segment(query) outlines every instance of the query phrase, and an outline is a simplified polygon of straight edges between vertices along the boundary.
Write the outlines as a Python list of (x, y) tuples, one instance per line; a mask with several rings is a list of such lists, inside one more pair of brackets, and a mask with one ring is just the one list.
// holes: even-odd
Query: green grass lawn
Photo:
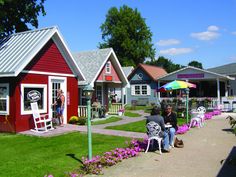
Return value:
[(127, 131), (138, 132), (146, 132), (146, 126), (145, 128), (146, 122), (146, 120), (141, 120), (143, 121), (139, 121), (131, 123), (121, 125), (115, 126), (110, 126), (106, 127), (106, 129), (121, 130)]
[(140, 114), (128, 111), (125, 111), (124, 114), (124, 116), (131, 117), (140, 117), (141, 115)]
[[(139, 121), (131, 123), (115, 126), (110, 126), (106, 127), (106, 129), (121, 130), (126, 131), (139, 132), (146, 133), (146, 120), (143, 120)], [(178, 125), (182, 125), (182, 124), (186, 123), (186, 120), (182, 118), (178, 118)]]
[(119, 117), (115, 117), (113, 116), (105, 120), (93, 121), (92, 120), (92, 125), (106, 124), (107, 123), (116, 122), (121, 120), (123, 119)]
[[(81, 165), (80, 161), (82, 156), (87, 156), (87, 135), (76, 132), (77, 133), (72, 133), (48, 138), (44, 138), (29, 136), (9, 134), (0, 134), (0, 177), (42, 177), (48, 173), (52, 174), (56, 177), (61, 177), (65, 176), (65, 172), (72, 171), (76, 169)], [(131, 139), (123, 137), (108, 136), (106, 135), (93, 134), (92, 136), (93, 150), (93, 155), (98, 155), (113, 149), (117, 147), (125, 147), (125, 141)]]

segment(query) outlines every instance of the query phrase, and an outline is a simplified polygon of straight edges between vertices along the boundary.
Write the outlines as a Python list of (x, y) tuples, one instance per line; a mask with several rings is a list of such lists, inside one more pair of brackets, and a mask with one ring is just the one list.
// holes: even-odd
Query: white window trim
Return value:
[(0, 115), (9, 115), (10, 102), (9, 97), (9, 83), (0, 83), (0, 87), (6, 87), (7, 89), (6, 105), (6, 111), (0, 111)]
[[(112, 62), (108, 61), (105, 66), (105, 69), (106, 73), (110, 74), (111, 72), (111, 63)], [(109, 64), (109, 67), (108, 67), (107, 68), (107, 64)], [(109, 68), (109, 72), (106, 70)]]
[[(149, 96), (152, 94), (149, 92), (150, 88), (151, 90), (150, 85), (146, 84), (133, 84), (132, 86), (134, 90), (133, 92), (133, 96)], [(147, 94), (142, 94), (142, 86), (147, 86)], [(140, 94), (136, 94), (135, 91), (135, 86), (139, 86), (140, 90)]]
[(32, 113), (31, 109), (30, 111), (25, 111), (24, 108), (24, 89), (25, 87), (30, 88), (42, 88), (44, 89), (43, 100), (44, 108), (43, 110), (39, 110), (39, 113), (47, 113), (47, 100), (48, 102), (47, 97), (47, 84), (21, 84), (21, 115), (25, 115), (32, 114)]

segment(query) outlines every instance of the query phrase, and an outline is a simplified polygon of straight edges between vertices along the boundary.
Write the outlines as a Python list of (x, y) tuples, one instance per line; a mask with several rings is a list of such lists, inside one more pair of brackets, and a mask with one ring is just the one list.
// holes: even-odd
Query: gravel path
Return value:
[[(143, 153), (138, 157), (129, 159), (117, 164), (116, 166), (111, 167), (104, 170), (104, 177), (144, 177), (148, 176), (163, 177), (221, 177), (236, 177), (236, 166), (234, 165), (229, 166), (229, 169), (222, 171), (223, 165), (227, 167), (227, 162), (223, 163), (233, 148), (236, 152), (236, 137), (231, 132), (227, 131), (230, 127), (227, 120), (225, 120), (226, 114), (222, 114), (224, 115), (214, 117), (212, 120), (207, 121), (205, 126), (202, 128), (193, 128), (187, 133), (183, 135), (178, 135), (178, 138), (183, 139), (185, 147), (181, 149), (176, 148), (172, 149), (170, 153), (166, 153), (159, 155), (157, 151), (155, 152)], [(219, 174), (220, 170), (222, 172)]]

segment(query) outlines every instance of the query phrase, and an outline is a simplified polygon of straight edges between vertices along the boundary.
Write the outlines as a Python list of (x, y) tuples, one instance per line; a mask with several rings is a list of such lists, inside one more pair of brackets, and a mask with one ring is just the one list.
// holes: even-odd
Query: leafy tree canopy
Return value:
[(164, 68), (168, 73), (181, 69), (183, 66), (178, 64), (174, 64), (171, 60), (166, 58), (162, 56), (161, 55), (158, 59), (150, 61), (147, 61), (146, 64), (157, 66)]
[(28, 24), (29, 25), (30, 25), (37, 28), (38, 26), (38, 20), (37, 18), (40, 12), (42, 15), (46, 15), (43, 4), (45, 0), (0, 0), (0, 38), (13, 33), (15, 32), (19, 32), (29, 30)]
[(190, 62), (189, 61), (188, 66), (198, 67), (197, 68), (203, 69), (202, 63), (201, 63), (197, 61), (194, 60)]
[(132, 65), (134, 66), (144, 62), (147, 57), (154, 59), (155, 54), (155, 50), (152, 43), (152, 34), (149, 28), (146, 24), (144, 18), (142, 18), (140, 13), (137, 9), (133, 9), (125, 5), (118, 9), (115, 7), (110, 8), (106, 16), (106, 20), (101, 26), (102, 36), (103, 42), (99, 44), (99, 48), (103, 48), (112, 47), (117, 55), (120, 62), (122, 66), (128, 66)]

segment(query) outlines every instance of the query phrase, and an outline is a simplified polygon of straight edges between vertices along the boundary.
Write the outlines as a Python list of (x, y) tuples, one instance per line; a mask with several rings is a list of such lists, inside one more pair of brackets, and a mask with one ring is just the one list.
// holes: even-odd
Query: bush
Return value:
[(78, 119), (78, 123), (76, 124), (81, 125), (85, 125), (86, 123), (86, 117), (79, 117)]
[(71, 116), (69, 120), (69, 123), (72, 124), (76, 124), (79, 120), (80, 119), (76, 116)]

